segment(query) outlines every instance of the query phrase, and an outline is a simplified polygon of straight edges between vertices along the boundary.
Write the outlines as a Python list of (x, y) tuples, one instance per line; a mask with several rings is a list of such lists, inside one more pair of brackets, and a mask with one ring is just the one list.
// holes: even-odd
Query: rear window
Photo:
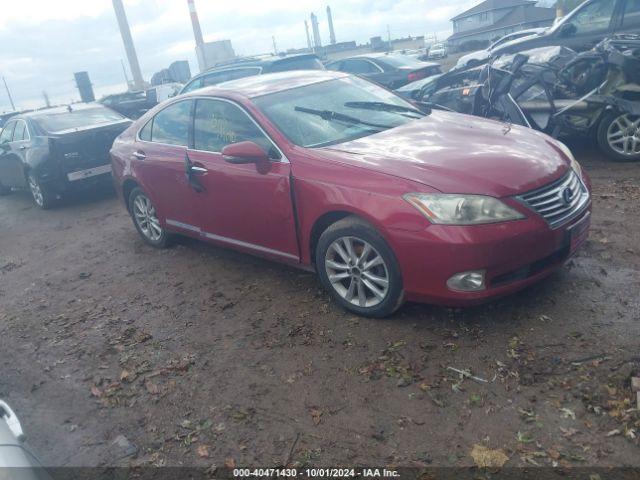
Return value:
[(110, 109), (103, 107), (94, 107), (62, 112), (41, 113), (34, 117), (34, 120), (44, 129), (48, 132), (54, 133), (69, 130), (90, 128), (101, 125), (119, 122), (125, 120), (125, 117)]
[(325, 69), (320, 60), (316, 57), (311, 56), (309, 57), (297, 57), (278, 61), (273, 64), (269, 69), (270, 72), (278, 72), (296, 70), (323, 70)]
[(408, 67), (416, 69), (422, 68), (424, 66), (423, 62), (422, 62), (411, 57), (399, 55), (387, 55), (376, 59), (381, 63), (383, 63), (392, 67), (397, 68)]

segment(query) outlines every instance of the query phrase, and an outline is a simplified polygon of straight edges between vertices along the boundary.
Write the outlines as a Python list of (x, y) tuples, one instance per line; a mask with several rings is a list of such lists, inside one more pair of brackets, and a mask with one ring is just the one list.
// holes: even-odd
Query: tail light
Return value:
[(422, 70), (423, 71), (410, 72), (407, 77), (409, 82), (413, 82), (422, 79), (426, 77), (426, 72)]

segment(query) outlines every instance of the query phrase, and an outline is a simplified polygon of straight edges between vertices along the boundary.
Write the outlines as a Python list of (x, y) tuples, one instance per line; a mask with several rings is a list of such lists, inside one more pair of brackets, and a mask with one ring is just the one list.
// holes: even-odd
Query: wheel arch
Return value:
[(126, 178), (122, 185), (122, 191), (123, 199), (125, 203), (127, 210), (129, 210), (129, 197), (134, 188), (141, 186), (137, 181), (132, 178)]
[(325, 212), (316, 218), (311, 229), (307, 246), (311, 264), (315, 266), (315, 255), (318, 242), (323, 232), (332, 225), (347, 217), (355, 217), (369, 224), (373, 228), (390, 244), (385, 233), (376, 222), (363, 212), (357, 211), (347, 208), (337, 207)]

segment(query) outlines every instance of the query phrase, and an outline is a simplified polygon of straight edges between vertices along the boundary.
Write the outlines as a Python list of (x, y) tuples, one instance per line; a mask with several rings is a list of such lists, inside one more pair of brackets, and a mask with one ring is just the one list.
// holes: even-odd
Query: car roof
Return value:
[(346, 77), (350, 76), (344, 73), (328, 70), (300, 70), (296, 71), (289, 71), (246, 77), (221, 83), (214, 86), (202, 88), (188, 93), (184, 96), (198, 96), (217, 95), (231, 93), (248, 98), (252, 98), (300, 87)]
[(374, 52), (372, 53), (368, 53), (356, 55), (339, 59), (331, 62), (334, 63), (340, 61), (354, 59), (358, 59), (383, 60), (388, 57), (406, 57), (411, 60), (420, 62), (425, 64), (436, 65), (440, 65), (435, 62), (421, 61), (407, 55), (397, 52)]
[(217, 63), (214, 67), (208, 69), (194, 77), (195, 78), (215, 72), (224, 70), (248, 67), (263, 67), (272, 65), (281, 62), (285, 62), (289, 60), (305, 58), (318, 58), (316, 54), (308, 53), (306, 54), (296, 54), (283, 56), (270, 54), (236, 58), (226, 61)]

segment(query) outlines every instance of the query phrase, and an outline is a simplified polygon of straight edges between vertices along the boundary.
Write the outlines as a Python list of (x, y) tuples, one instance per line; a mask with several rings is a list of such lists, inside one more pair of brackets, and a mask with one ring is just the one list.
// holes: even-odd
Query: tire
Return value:
[(600, 149), (608, 158), (620, 161), (640, 161), (640, 116), (628, 114), (613, 111), (605, 114), (599, 124), (597, 134), (597, 142)]
[(41, 184), (33, 173), (29, 172), (27, 175), (27, 181), (33, 200), (38, 207), (44, 210), (50, 209), (57, 203), (57, 197), (48, 186)]
[(160, 249), (170, 247), (173, 236), (160, 226), (158, 218), (154, 207), (148, 195), (139, 187), (135, 187), (130, 193), (128, 201), (129, 211), (136, 229), (145, 242), (152, 246)]
[(349, 216), (329, 226), (319, 238), (315, 253), (316, 269), (323, 285), (340, 306), (363, 317), (381, 318), (391, 315), (402, 305), (404, 296), (402, 277), (395, 255), (385, 240), (371, 225), (356, 217)]

